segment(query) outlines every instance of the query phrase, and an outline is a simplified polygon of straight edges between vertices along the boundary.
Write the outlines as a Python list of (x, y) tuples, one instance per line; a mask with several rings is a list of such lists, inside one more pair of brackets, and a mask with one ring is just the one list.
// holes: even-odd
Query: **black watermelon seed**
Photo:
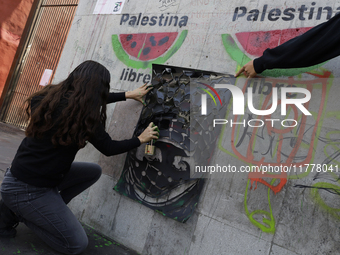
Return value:
[(159, 46), (163, 45), (164, 43), (168, 42), (169, 38), (167, 35), (166, 37), (162, 38), (158, 43)]
[(150, 54), (148, 53), (152, 50), (150, 49), (152, 48), (148, 47), (143, 50), (143, 55), (145, 55)]
[(131, 48), (135, 48), (137, 44), (135, 41), (131, 43)]
[(133, 37), (133, 35), (131, 34), (129, 34), (126, 39), (128, 41), (130, 41)]
[(156, 46), (156, 42), (157, 43), (154, 38), (156, 37), (152, 36), (149, 38), (149, 39), (152, 45), (152, 46)]

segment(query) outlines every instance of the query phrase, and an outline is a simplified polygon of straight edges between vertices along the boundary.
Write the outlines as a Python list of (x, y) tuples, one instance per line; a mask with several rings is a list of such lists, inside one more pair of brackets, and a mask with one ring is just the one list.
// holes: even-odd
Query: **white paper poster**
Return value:
[(53, 72), (53, 70), (49, 69), (45, 69), (40, 81), (39, 85), (44, 86), (48, 85)]
[(94, 14), (120, 14), (122, 11), (125, 1), (126, 0), (119, 0), (121, 1), (113, 0), (98, 0), (94, 10), (93, 13)]

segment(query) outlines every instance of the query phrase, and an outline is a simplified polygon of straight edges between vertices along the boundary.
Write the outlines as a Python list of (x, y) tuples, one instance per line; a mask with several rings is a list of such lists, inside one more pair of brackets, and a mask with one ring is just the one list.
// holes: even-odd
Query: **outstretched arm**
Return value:
[(145, 84), (138, 88), (132, 91), (124, 92), (112, 93), (114, 92), (110, 93), (109, 94), (107, 101), (107, 104), (119, 101), (124, 101), (127, 99), (133, 99), (142, 103), (145, 105), (145, 103), (143, 100), (143, 98), (152, 88), (145, 83)]
[(102, 125), (99, 125), (93, 137), (89, 140), (94, 146), (97, 149), (106, 156), (110, 156), (123, 153), (137, 147), (143, 143), (147, 143), (152, 139), (158, 139), (159, 133), (157, 130), (157, 126), (154, 126), (152, 121), (147, 128), (137, 137), (134, 137), (130, 139), (122, 140), (118, 141), (112, 140), (108, 133), (105, 131)]
[(238, 71), (236, 75), (237, 76), (243, 72), (249, 79), (253, 77), (258, 73), (262, 73), (265, 69), (284, 68), (294, 68), (305, 67), (315, 65), (340, 55), (340, 35), (339, 31), (340, 23), (340, 14), (338, 14), (329, 20), (311, 29), (305, 33), (290, 40), (272, 49), (266, 49), (261, 57), (255, 59), (249, 62)]

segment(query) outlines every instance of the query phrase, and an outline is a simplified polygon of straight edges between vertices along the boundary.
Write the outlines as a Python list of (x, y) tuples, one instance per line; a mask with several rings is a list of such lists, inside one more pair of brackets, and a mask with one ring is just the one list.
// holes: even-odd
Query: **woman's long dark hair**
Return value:
[[(25, 133), (29, 137), (42, 138), (45, 133), (53, 128), (55, 131), (52, 136), (52, 143), (55, 145), (67, 145), (76, 144), (80, 148), (84, 147), (87, 140), (93, 136), (98, 125), (102, 124), (105, 129), (106, 115), (106, 103), (109, 92), (110, 74), (108, 70), (102, 65), (94, 61), (85, 61), (73, 70), (65, 80), (56, 85), (48, 85), (40, 91), (30, 96), (25, 102), (28, 104), (25, 110), (30, 121)], [(32, 111), (30, 103), (33, 97), (41, 98), (41, 102)], [(65, 106), (61, 108), (61, 101), (67, 102)], [(56, 119), (51, 117), (57, 116)], [(61, 109), (61, 113), (57, 112)]]

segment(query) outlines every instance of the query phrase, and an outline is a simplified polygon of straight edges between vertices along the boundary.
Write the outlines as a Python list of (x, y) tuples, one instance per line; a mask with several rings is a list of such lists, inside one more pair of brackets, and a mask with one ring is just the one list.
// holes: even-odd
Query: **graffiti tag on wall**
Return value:
[[(226, 153), (235, 157), (252, 166), (268, 165), (285, 167), (289, 167), (289, 172), (280, 171), (276, 174), (261, 173), (262, 179), (254, 172), (249, 173), (246, 186), (244, 204), (245, 212), (251, 222), (265, 232), (275, 233), (275, 216), (272, 209), (271, 200), (271, 193), (275, 194), (281, 191), (289, 179), (296, 180), (315, 174), (313, 170), (315, 159), (321, 157), (320, 152), (315, 149), (318, 145), (327, 148), (332, 145), (333, 152), (324, 153), (324, 160), (319, 164), (329, 169), (324, 171), (332, 176), (332, 181), (337, 183), (322, 182), (322, 178), (311, 186), (296, 185), (296, 187), (312, 188), (311, 193), (315, 201), (332, 215), (339, 218), (339, 209), (328, 206), (319, 193), (319, 189), (323, 189), (335, 194), (340, 194), (339, 177), (330, 170), (336, 167), (338, 154), (337, 141), (328, 137), (335, 136), (334, 131), (327, 133), (326, 137), (321, 137), (323, 122), (327, 115), (326, 111), (329, 92), (332, 87), (333, 79), (332, 73), (325, 69), (314, 70), (321, 65), (296, 69), (265, 70), (262, 75), (271, 77), (290, 76), (289, 78), (277, 78), (253, 79), (249, 82), (245, 82), (242, 88), (252, 87), (254, 92), (258, 94), (257, 99), (253, 101), (258, 102), (257, 109), (268, 109), (271, 105), (272, 87), (297, 86), (306, 88), (312, 93), (312, 100), (304, 106), (311, 107), (313, 118), (308, 118), (291, 107), (287, 111), (287, 116), (299, 123), (296, 127), (284, 128), (267, 126), (250, 128), (240, 127), (225, 128), (219, 142), (219, 148)], [(238, 33), (233, 36), (229, 34), (222, 34), (222, 42), (227, 52), (233, 60), (238, 63), (238, 67), (242, 66), (253, 58), (260, 56), (267, 47), (272, 48), (306, 31), (311, 28), (294, 29)], [(249, 189), (256, 189), (258, 184), (268, 186), (268, 193), (263, 195), (268, 202), (269, 209), (260, 208), (256, 209), (249, 199)], [(310, 73), (309, 79), (302, 79), (301, 73)], [(241, 117), (231, 116), (235, 122), (242, 122)], [(246, 114), (243, 119), (254, 117)], [(269, 118), (275, 118), (275, 116), (265, 116)], [(240, 48), (244, 49), (244, 54)]]

